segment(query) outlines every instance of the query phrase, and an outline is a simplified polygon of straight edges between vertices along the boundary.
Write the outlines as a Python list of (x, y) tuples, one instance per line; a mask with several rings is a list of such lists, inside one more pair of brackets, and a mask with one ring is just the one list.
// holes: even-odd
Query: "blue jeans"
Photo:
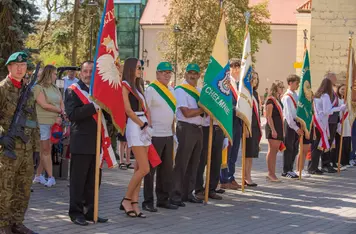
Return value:
[(356, 160), (356, 121), (354, 121), (352, 125), (351, 133), (352, 139), (352, 149), (350, 157), (350, 160)]
[(241, 138), (242, 132), (242, 122), (240, 118), (234, 116), (233, 121), (233, 144), (228, 150), (228, 155), (227, 164), (228, 164), (227, 168), (221, 169), (220, 178), (220, 182), (223, 183), (230, 183), (235, 180), (234, 174), (235, 172), (235, 165), (238, 157), (238, 153), (240, 145)]

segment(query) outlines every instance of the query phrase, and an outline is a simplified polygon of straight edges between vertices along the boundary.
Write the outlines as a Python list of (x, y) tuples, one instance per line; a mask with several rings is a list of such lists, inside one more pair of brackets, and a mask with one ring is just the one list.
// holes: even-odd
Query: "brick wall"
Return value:
[[(312, 82), (313, 90), (317, 89), (324, 75), (328, 71), (332, 71), (336, 73), (340, 82), (344, 82), (346, 74), (347, 60), (349, 40), (349, 31), (356, 31), (356, 0), (313, 0), (312, 5), (310, 43), (310, 55)], [(355, 38), (353, 45), (355, 48), (356, 44), (356, 40)]]

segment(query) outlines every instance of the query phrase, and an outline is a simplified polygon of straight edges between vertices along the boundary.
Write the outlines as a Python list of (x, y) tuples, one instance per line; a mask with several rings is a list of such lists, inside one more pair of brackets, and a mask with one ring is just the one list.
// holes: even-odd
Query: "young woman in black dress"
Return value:
[(259, 97), (257, 91), (259, 83), (259, 77), (257, 72), (253, 72), (251, 82), (253, 90), (253, 111), (251, 127), (252, 136), (246, 137), (246, 155), (245, 178), (245, 185), (254, 187), (258, 185), (252, 181), (251, 174), (252, 166), (253, 162), (253, 158), (258, 158), (259, 150), (259, 146), (262, 134), (260, 120), (260, 104)]
[(282, 107), (283, 108), (280, 98), (284, 90), (284, 86), (282, 81), (275, 81), (272, 85), (270, 89), (270, 93), (267, 99), (266, 104), (266, 116), (267, 122), (265, 130), (266, 134), (266, 139), (268, 139), (268, 148), (267, 159), (268, 175), (266, 179), (272, 182), (280, 182), (275, 173), (276, 163), (276, 156), (279, 150), (283, 150), (283, 140), (284, 136)]

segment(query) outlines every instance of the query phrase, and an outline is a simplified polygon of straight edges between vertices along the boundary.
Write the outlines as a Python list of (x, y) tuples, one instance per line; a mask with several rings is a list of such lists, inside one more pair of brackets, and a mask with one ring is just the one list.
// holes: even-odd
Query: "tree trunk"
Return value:
[(73, 23), (73, 37), (72, 52), (72, 56), (71, 60), (72, 66), (76, 66), (77, 60), (77, 48), (78, 32), (78, 28), (79, 24), (78, 20), (79, 18), (79, 14), (80, 0), (75, 0), (74, 9), (73, 14), (74, 12)]

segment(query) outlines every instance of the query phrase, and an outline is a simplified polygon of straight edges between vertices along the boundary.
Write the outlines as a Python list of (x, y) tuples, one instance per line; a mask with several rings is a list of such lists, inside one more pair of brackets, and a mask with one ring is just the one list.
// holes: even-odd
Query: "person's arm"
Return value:
[(298, 127), (296, 122), (294, 118), (291, 114), (291, 110), (294, 108), (294, 104), (292, 100), (289, 96), (284, 96), (282, 100), (283, 100), (284, 108), (286, 108), (285, 114), (284, 118), (285, 118), (289, 127), (291, 128), (300, 135), (303, 134), (303, 131)]
[(273, 106), (272, 104), (268, 104), (267, 106), (266, 104), (266, 116), (267, 122), (269, 125), (272, 131), (272, 135), (275, 139), (275, 137), (273, 136), (276, 132), (274, 124), (273, 117), (272, 119)]
[(65, 111), (70, 121), (76, 121), (91, 117), (96, 113), (97, 113), (97, 109), (95, 107), (93, 103), (85, 104), (82, 103), (74, 92), (74, 91), (69, 88), (68, 88), (65, 95), (66, 97), (64, 104), (65, 108)]
[(129, 91), (124, 85), (123, 87), (123, 96), (125, 111), (127, 116), (134, 122), (141, 127), (145, 124), (144, 123), (135, 113), (132, 109), (130, 104), (129, 97)]
[(203, 113), (204, 113), (203, 109), (201, 108), (197, 108), (191, 109), (187, 107), (180, 107), (180, 109), (185, 118), (190, 118), (194, 117), (199, 116)]
[(180, 89), (176, 89), (175, 91), (175, 95), (177, 100), (177, 108), (179, 108), (185, 118), (190, 118), (198, 116), (205, 112), (200, 108), (188, 108), (188, 98), (184, 91)]
[(150, 109), (153, 103), (154, 96), (153, 96), (155, 91), (154, 91), (152, 87), (148, 87), (145, 91), (145, 96), (144, 94), (145, 98), (146, 104), (147, 109), (146, 114), (149, 126), (152, 126), (152, 122), (151, 118)]

